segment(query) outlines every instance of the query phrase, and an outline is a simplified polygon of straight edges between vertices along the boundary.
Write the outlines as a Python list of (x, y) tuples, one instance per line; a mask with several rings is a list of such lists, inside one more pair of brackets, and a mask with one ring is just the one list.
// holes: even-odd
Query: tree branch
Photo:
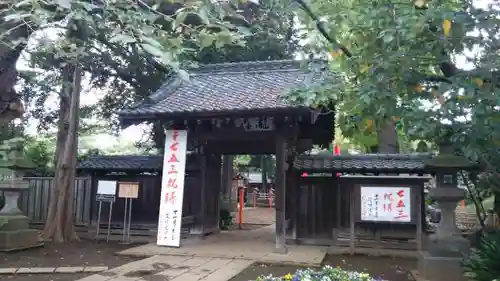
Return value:
[(297, 2), (310, 18), (315, 22), (317, 30), (321, 33), (324, 38), (329, 42), (340, 49), (341, 49), (344, 54), (349, 57), (352, 57), (352, 53), (344, 46), (337, 42), (333, 37), (329, 35), (323, 22), (318, 19), (317, 15), (313, 13), (311, 9), (304, 0), (292, 0), (296, 2)]

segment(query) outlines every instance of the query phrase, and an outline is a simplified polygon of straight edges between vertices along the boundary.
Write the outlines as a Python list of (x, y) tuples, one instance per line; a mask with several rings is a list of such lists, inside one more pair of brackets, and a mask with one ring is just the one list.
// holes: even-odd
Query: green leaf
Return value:
[(185, 81), (189, 81), (189, 73), (185, 70), (180, 69), (177, 73), (181, 79)]
[(71, 7), (72, 1), (74, 0), (55, 0), (56, 4), (66, 9), (70, 9)]
[(199, 16), (202, 21), (202, 22), (204, 25), (208, 25), (210, 22), (209, 18), (209, 14), (206, 6), (202, 6), (199, 10), (197, 15)]
[(80, 5), (88, 12), (95, 10), (93, 9), (97, 9), (100, 7), (96, 5), (91, 3), (81, 1), (80, 3), (79, 1), (79, 5)]
[(21, 8), (23, 6), (31, 6), (32, 4), (32, 0), (25, 0), (21, 1), (15, 4), (14, 7), (17, 8)]
[(109, 40), (110, 43), (114, 43), (121, 42), (125, 44), (135, 43), (136, 41), (137, 40), (133, 37), (126, 34), (119, 34), (115, 36), (114, 36), (111, 38)]
[(150, 37), (144, 36), (142, 39), (142, 41), (157, 48), (163, 48), (163, 44), (162, 44), (158, 41), (155, 39)]
[(25, 14), (11, 13), (13, 14), (9, 14), (3, 17), (3, 21), (7, 22), (10, 21), (20, 21), (31, 16), (31, 14)]
[(220, 48), (227, 44), (229, 44), (228, 45), (232, 43), (232, 39), (231, 34), (227, 31), (222, 31), (218, 33), (217, 34), (215, 38), (215, 44), (216, 48)]
[(214, 37), (214, 36), (208, 33), (204, 32), (200, 33), (200, 39), (199, 37), (200, 42), (200, 46), (202, 49), (211, 46), (213, 43), (215, 38)]
[(189, 12), (183, 9), (179, 9), (176, 14), (176, 16), (174, 22), (173, 27), (176, 28), (183, 24), (186, 18), (189, 13)]
[(385, 34), (383, 37), (384, 44), (385, 43), (391, 43), (394, 39), (393, 35), (391, 34)]
[(141, 46), (145, 51), (153, 56), (158, 57), (163, 57), (164, 53), (161, 49), (159, 49), (156, 47), (146, 43), (142, 43)]

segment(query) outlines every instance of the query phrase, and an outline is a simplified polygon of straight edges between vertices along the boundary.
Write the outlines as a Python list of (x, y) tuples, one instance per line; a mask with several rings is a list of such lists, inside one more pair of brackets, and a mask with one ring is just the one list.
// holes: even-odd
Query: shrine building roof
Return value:
[[(131, 172), (135, 171), (140, 172), (161, 172), (163, 165), (163, 156), (152, 156), (130, 155), (109, 155), (105, 156), (90, 156), (86, 159), (79, 161), (76, 168), (81, 171), (104, 171)], [(187, 170), (192, 170), (196, 169), (193, 161), (189, 161), (191, 159), (188, 155)]]
[(177, 75), (172, 75), (168, 77), (166, 82), (152, 95), (145, 101), (130, 108), (121, 111), (119, 115), (121, 122), (125, 124), (131, 124), (156, 119), (160, 117), (178, 117), (193, 116), (212, 117), (225, 116), (232, 113), (240, 114), (246, 112), (275, 112), (293, 110), (308, 110), (308, 107), (292, 105), (280, 97), (289, 90), (323, 81), (328, 75), (326, 69), (321, 61), (312, 61), (309, 65), (305, 62), (288, 60), (280, 61), (260, 61), (201, 65), (197, 68), (189, 71), (189, 80), (183, 80)]
[[(320, 153), (315, 155), (301, 155), (297, 157), (294, 163), (294, 168), (300, 171), (317, 172), (330, 172), (334, 171), (338, 172), (357, 173), (369, 172), (378, 173), (425, 173), (426, 169), (425, 160), (433, 157), (433, 154), (424, 154), (420, 153), (406, 154), (373, 154), (351, 155), (333, 155)], [(161, 172), (163, 164), (163, 156), (148, 156), (126, 155), (124, 156), (91, 156), (86, 159), (79, 162), (76, 168), (81, 171), (118, 171)], [(188, 159), (186, 170), (197, 170), (196, 163)]]
[(341, 172), (355, 172), (394, 173), (403, 173), (407, 172), (414, 173), (423, 173), (427, 171), (425, 161), (435, 156), (429, 153), (393, 154), (372, 154), (350, 155), (334, 155), (321, 153), (314, 155), (302, 155), (297, 158), (294, 163), (295, 168), (301, 171), (328, 172), (334, 171)]
[(138, 170), (161, 171), (163, 163), (162, 164), (163, 158), (162, 156), (147, 156), (125, 155), (121, 155), (117, 156), (91, 156), (84, 160), (80, 161), (77, 165), (77, 169), (84, 170), (110, 170), (114, 169), (123, 171), (126, 170)]

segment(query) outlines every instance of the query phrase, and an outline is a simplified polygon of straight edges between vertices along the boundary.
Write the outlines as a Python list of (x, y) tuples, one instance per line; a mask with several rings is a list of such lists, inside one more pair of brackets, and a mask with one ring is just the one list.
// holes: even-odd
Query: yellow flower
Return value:
[(474, 78), (473, 81), (480, 89), (483, 85), (484, 83), (484, 80), (480, 78)]
[(420, 93), (424, 91), (425, 89), (425, 87), (421, 84), (419, 84), (415, 86), (414, 89), (417, 93)]
[(364, 280), (368, 280), (370, 279), (370, 275), (367, 273), (360, 273), (359, 277)]
[(330, 52), (330, 55), (335, 58), (337, 58), (343, 55), (343, 51), (340, 49), (336, 49), (338, 50), (334, 50)]
[(285, 275), (284, 278), (286, 280), (292, 280), (293, 276), (289, 273)]
[(371, 130), (373, 126), (373, 120), (368, 120), (370, 119), (366, 120), (366, 128), (370, 130)]
[(366, 73), (369, 69), (370, 71), (371, 65), (367, 64), (366, 64), (364, 65), (362, 65), (360, 69), (361, 74), (362, 73)]
[(451, 29), (451, 25), (452, 25), (451, 21), (447, 19), (445, 19), (442, 24), (443, 30), (444, 35), (447, 36), (449, 35)]
[(421, 8), (425, 6), (426, 2), (425, 0), (416, 0), (414, 3), (415, 6), (419, 8)]

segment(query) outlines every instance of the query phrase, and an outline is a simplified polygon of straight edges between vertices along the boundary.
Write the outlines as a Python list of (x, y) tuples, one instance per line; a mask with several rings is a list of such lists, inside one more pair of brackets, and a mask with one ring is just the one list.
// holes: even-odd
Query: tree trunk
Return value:
[(161, 122), (154, 122), (152, 132), (153, 136), (153, 140), (158, 151), (159, 156), (164, 154), (164, 149), (166, 137), (165, 131), (163, 126)]
[(2, 30), (2, 36), (4, 36), (0, 42), (0, 123), (7, 123), (14, 119), (21, 117), (24, 111), (23, 105), (14, 88), (17, 81), (18, 74), (16, 70), (16, 64), (20, 56), (26, 45), (25, 43), (20, 43), (13, 45), (14, 42), (21, 42), (28, 39), (32, 32), (32, 28), (20, 20), (2, 21), (12, 9), (11, 7), (20, 1), (6, 0), (1, 2), (0, 6), (0, 10), (3, 11), (0, 15), (0, 26)]
[(396, 130), (394, 122), (392, 120), (388, 120), (380, 126), (378, 132), (378, 153), (399, 153), (398, 144), (398, 139)]
[(16, 63), (21, 54), (21, 53), (24, 48), (24, 44), (20, 44), (17, 48), (5, 50), (6, 46), (0, 44), (0, 124), (7, 124), (12, 120), (21, 117), (24, 112), (24, 107), (14, 88), (17, 81), (18, 74), (16, 70)]
[(496, 213), (500, 218), (500, 190), (497, 188), (495, 188), (493, 192), (494, 200), (493, 209), (494, 213)]
[(79, 115), (78, 117), (80, 99), (81, 83), (81, 78), (82, 74), (79, 68), (72, 64), (67, 64), (63, 70), (63, 81), (62, 92), (60, 96), (60, 101), (59, 118), (55, 160), (55, 170), (54, 185), (51, 194), (51, 198), (44, 233), (44, 239), (58, 243), (74, 240), (78, 240), (74, 227), (73, 216), (73, 189), (76, 173), (78, 133)]

